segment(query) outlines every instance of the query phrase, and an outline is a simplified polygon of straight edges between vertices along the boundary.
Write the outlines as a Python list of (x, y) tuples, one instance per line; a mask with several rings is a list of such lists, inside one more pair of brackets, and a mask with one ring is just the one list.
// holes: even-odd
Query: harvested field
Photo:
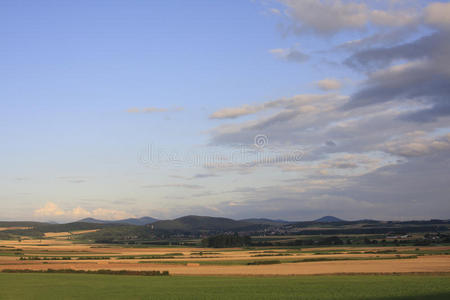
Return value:
[(450, 246), (435, 247), (359, 247), (340, 247), (293, 249), (269, 249), (265, 248), (249, 249), (234, 248), (228, 249), (195, 248), (183, 247), (150, 247), (134, 248), (125, 246), (81, 244), (76, 244), (69, 240), (54, 239), (67, 233), (40, 240), (0, 241), (0, 269), (30, 269), (35, 270), (56, 269), (97, 270), (101, 269), (142, 271), (149, 270), (168, 270), (171, 274), (178, 275), (302, 275), (352, 273), (450, 273), (450, 254)]
[(65, 262), (21, 262), (8, 260), (0, 262), (0, 269), (21, 269), (44, 270), (49, 268), (54, 269), (96, 270), (102, 269), (121, 270), (133, 270), (137, 271), (152, 270), (168, 270), (170, 274), (179, 275), (243, 275), (247, 276), (252, 275), (307, 275), (330, 274), (352, 273), (357, 274), (371, 274), (378, 273), (382, 274), (401, 273), (450, 273), (450, 259), (446, 256), (425, 256), (414, 259), (410, 259), (398, 260), (398, 259), (374, 261), (375, 260), (341, 261), (311, 262), (297, 263), (288, 263), (268, 265), (200, 265), (193, 263), (189, 263), (185, 265), (179, 264), (150, 263), (142, 264), (134, 262), (119, 262), (115, 261), (101, 262), (97, 261)]
[(94, 232), (98, 231), (98, 229), (95, 229), (91, 230), (84, 230), (68, 232), (49, 232), (45, 233), (45, 237), (48, 238), (56, 238), (65, 237), (69, 237), (72, 235), (76, 235), (88, 233)]
[[(80, 234), (96, 230), (85, 230), (72, 232), (46, 233), (46, 238), (40, 239), (8, 240), (0, 241), (0, 269), (12, 268), (23, 269), (67, 268), (93, 270), (104, 268), (112, 269), (147, 270), (165, 268), (173, 274), (192, 275), (248, 275), (252, 274), (267, 275), (356, 273), (367, 273), (450, 272), (450, 246), (430, 247), (350, 247), (294, 248), (279, 249), (257, 248), (248, 249), (236, 248), (221, 249), (180, 247), (135, 247), (95, 244), (79, 244), (67, 239), (59, 239), (69, 234)], [(264, 264), (269, 261), (274, 261), (278, 264)]]
[(0, 227), (0, 231), (15, 230), (26, 230), (33, 229), (33, 227)]

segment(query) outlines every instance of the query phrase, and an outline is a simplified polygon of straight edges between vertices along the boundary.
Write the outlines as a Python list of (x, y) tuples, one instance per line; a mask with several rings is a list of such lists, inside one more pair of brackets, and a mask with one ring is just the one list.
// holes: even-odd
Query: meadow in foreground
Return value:
[(2, 273), (0, 277), (0, 299), (346, 299), (450, 299), (450, 276), (432, 275), (366, 275), (332, 276), (249, 277), (203, 277), (197, 276), (187, 277), (181, 276), (159, 277), (106, 275), (70, 274), (8, 274)]

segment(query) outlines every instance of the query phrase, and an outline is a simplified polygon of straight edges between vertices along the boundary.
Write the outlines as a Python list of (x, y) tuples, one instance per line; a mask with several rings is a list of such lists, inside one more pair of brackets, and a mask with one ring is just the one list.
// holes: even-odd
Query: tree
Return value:
[(239, 236), (236, 232), (233, 236), (233, 234), (225, 234), (208, 237), (202, 240), (202, 245), (205, 247), (221, 248), (232, 247), (239, 247), (246, 246), (251, 244), (251, 238), (248, 236)]

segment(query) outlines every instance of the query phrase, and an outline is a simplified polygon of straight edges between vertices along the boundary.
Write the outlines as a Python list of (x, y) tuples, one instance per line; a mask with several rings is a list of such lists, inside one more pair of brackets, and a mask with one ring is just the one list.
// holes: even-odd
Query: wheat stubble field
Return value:
[(223, 249), (176, 247), (155, 247), (135, 248), (123, 246), (76, 244), (67, 239), (61, 239), (62, 233), (42, 240), (0, 241), (0, 270), (13, 269), (45, 270), (50, 269), (98, 270), (102, 269), (117, 270), (164, 270), (173, 275), (238, 275), (242, 276), (257, 275), (307, 275), (330, 274), (369, 274), (416, 273), (443, 273), (450, 272), (450, 247), (357, 247), (296, 248), (276, 249), (253, 249), (233, 248)]

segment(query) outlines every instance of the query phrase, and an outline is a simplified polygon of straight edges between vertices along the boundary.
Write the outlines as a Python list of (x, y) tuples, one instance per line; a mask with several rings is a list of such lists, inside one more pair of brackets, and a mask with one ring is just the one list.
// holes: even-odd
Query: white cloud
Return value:
[(212, 114), (211, 113), (210, 119), (233, 119), (238, 117), (256, 113), (264, 109), (264, 106), (260, 106), (242, 105), (244, 106), (233, 108), (225, 108), (217, 111)]
[(301, 1), (289, 0), (281, 0), (279, 1), (289, 7), (292, 18), (299, 23), (300, 29), (310, 29), (318, 33), (327, 34), (332, 34), (342, 29), (361, 28), (367, 23), (367, 8), (365, 4), (353, 3), (345, 3), (339, 0), (333, 1), (328, 1), (306, 0)]
[(281, 11), (279, 9), (275, 8), (271, 8), (270, 10), (269, 8), (269, 12), (275, 15), (281, 15)]
[(210, 119), (232, 119), (247, 115), (255, 114), (262, 111), (271, 109), (282, 108), (294, 108), (300, 112), (310, 112), (317, 111), (318, 108), (323, 106), (321, 101), (334, 97), (331, 95), (324, 95), (304, 94), (300, 94), (302, 95), (297, 95), (290, 98), (283, 98), (258, 104), (249, 105), (245, 105), (238, 107), (224, 108), (217, 111), (210, 115)]
[(340, 81), (336, 79), (331, 78), (327, 78), (316, 82), (317, 87), (320, 89), (324, 91), (336, 90), (340, 89), (342, 85)]
[(405, 11), (391, 12), (379, 10), (372, 10), (369, 14), (369, 18), (374, 24), (382, 26), (394, 27), (398, 27), (407, 26), (417, 22), (418, 20), (418, 16), (416, 13), (409, 11)]
[(445, 29), (450, 29), (450, 3), (447, 3), (435, 2), (428, 5), (425, 10), (425, 14), (424, 18), (426, 23), (431, 25)]
[(301, 33), (307, 31), (312, 31), (319, 34), (329, 35), (334, 34), (342, 30), (360, 30), (371, 24), (378, 26), (389, 27), (394, 27), (407, 26), (418, 21), (420, 13), (416, 10), (412, 9), (388, 9), (384, 10), (380, 9), (374, 9), (369, 6), (370, 2), (333, 0), (278, 0), (288, 7), (288, 11), (293, 22), (291, 30), (297, 33)]
[(128, 218), (133, 217), (133, 215), (126, 212), (113, 209), (99, 208), (90, 211), (83, 208), (79, 206), (72, 209), (62, 209), (56, 204), (52, 202), (47, 202), (44, 206), (35, 210), (34, 213), (35, 216), (41, 218), (49, 218), (69, 220), (76, 220), (84, 218), (89, 217), (106, 220), (114, 220)]
[(416, 131), (393, 140), (385, 143), (385, 148), (388, 152), (407, 157), (410, 157), (428, 155), (440, 151), (446, 151), (450, 150), (450, 134), (448, 134), (437, 136), (431, 136), (425, 132), (421, 131)]
[[(301, 163), (284, 165), (280, 166), (286, 171), (301, 172), (309, 178), (314, 176), (325, 177), (331, 176), (335, 178), (339, 177), (346, 178), (365, 175), (373, 172), (383, 167), (399, 164), (396, 157), (380, 152), (369, 152), (365, 153), (337, 153), (329, 155), (322, 159)], [(323, 182), (326, 182), (330, 179), (327, 179)]]
[(34, 212), (36, 216), (49, 217), (57, 217), (64, 216), (66, 212), (64, 211), (55, 204), (56, 203), (51, 202), (47, 202), (44, 206), (38, 209)]

